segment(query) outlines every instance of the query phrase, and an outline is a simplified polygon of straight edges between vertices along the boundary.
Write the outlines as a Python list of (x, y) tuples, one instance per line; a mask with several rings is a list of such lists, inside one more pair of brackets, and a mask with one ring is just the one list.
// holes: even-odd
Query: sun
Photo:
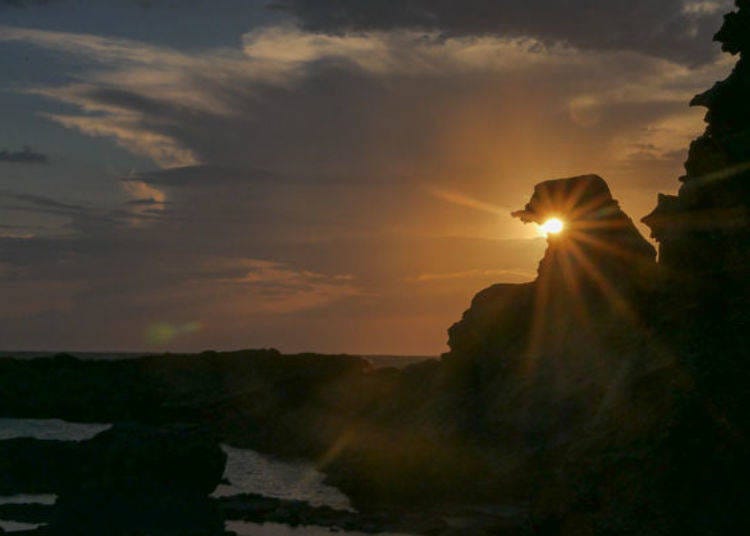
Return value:
[(550, 218), (541, 225), (540, 226), (540, 233), (544, 236), (559, 234), (563, 231), (565, 226), (563, 221), (558, 218)]

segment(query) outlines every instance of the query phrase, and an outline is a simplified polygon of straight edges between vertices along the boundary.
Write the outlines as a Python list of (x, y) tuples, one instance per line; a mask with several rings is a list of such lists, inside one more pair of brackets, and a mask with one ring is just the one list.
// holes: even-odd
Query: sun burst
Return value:
[(546, 221), (539, 227), (540, 233), (544, 236), (554, 235), (559, 234), (564, 230), (565, 226), (564, 222), (558, 218), (551, 218)]

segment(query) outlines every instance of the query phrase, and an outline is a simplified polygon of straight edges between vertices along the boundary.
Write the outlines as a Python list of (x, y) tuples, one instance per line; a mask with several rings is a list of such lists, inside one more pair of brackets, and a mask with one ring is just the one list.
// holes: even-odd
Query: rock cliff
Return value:
[(524, 285), (496, 285), (477, 294), (460, 322), (451, 327), (445, 365), (471, 378), (471, 420), (479, 435), (529, 453), (531, 506), (536, 530), (546, 534), (724, 534), (749, 531), (750, 494), (741, 475), (748, 474), (750, 381), (750, 70), (750, 0), (736, 0), (738, 10), (728, 15), (716, 37), (725, 52), (741, 56), (730, 76), (690, 102), (708, 108), (706, 132), (691, 144), (678, 196), (659, 195), (657, 208), (643, 219), (659, 244), (660, 258), (613, 199), (604, 180), (592, 175), (539, 183), (526, 207), (513, 214), (525, 221), (540, 224), (554, 216), (567, 222), (563, 232), (548, 237), (548, 246), (535, 281)]

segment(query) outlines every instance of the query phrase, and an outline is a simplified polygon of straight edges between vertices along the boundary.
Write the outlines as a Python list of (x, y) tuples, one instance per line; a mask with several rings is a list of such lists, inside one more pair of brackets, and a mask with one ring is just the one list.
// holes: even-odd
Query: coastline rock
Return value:
[(565, 223), (561, 233), (548, 235), (548, 249), (540, 264), (538, 273), (541, 284), (544, 278), (555, 278), (549, 283), (558, 286), (581, 285), (577, 292), (584, 292), (597, 287), (600, 292), (608, 292), (610, 288), (617, 288), (640, 280), (654, 268), (656, 260), (656, 250), (640, 234), (631, 220), (620, 208), (603, 179), (596, 175), (585, 175), (576, 177), (546, 181), (536, 185), (531, 199), (524, 209), (511, 214), (526, 223), (542, 224), (550, 218), (559, 218)]
[(28, 438), (18, 438), (0, 441), (0, 495), (56, 493), (67, 482), (76, 478), (76, 469), (84, 460), (77, 443), (61, 441), (45, 441)]
[(642, 220), (652, 229), (652, 236), (659, 241), (662, 264), (685, 276), (691, 276), (698, 281), (710, 277), (723, 277), (730, 284), (741, 283), (747, 274), (750, 255), (750, 148), (750, 65), (746, 56), (750, 51), (750, 7), (746, 0), (737, 0), (738, 11), (725, 15), (724, 24), (714, 39), (722, 43), (722, 50), (741, 57), (729, 77), (693, 99), (690, 105), (707, 107), (706, 132), (691, 144), (688, 160), (685, 164), (686, 174), (680, 179), (683, 183), (677, 196), (660, 195), (656, 209)]
[(80, 534), (84, 535), (141, 533), (150, 535), (223, 534), (223, 520), (219, 511), (208, 496), (221, 481), (227, 457), (215, 440), (198, 427), (181, 425), (158, 427), (128, 424), (118, 424), (80, 446), (86, 457), (86, 463), (78, 467), (77, 476), (62, 487), (49, 529), (52, 534)]
[(608, 344), (607, 335), (623, 330), (620, 324), (630, 325), (643, 295), (649, 291), (656, 268), (656, 251), (640, 234), (629, 217), (622, 212), (603, 179), (595, 174), (542, 182), (536, 186), (531, 199), (524, 209), (512, 214), (525, 222), (541, 224), (551, 217), (560, 218), (566, 225), (561, 233), (548, 236), (548, 247), (538, 269), (538, 277), (534, 282), (521, 285), (499, 284), (484, 290), (476, 295), (461, 321), (449, 329), (450, 358), (465, 358), (469, 356), (486, 361), (504, 361), (509, 368), (521, 366), (518, 360), (539, 356), (603, 353)]
[(314, 507), (305, 502), (276, 499), (252, 494), (245, 494), (217, 499), (223, 512), (228, 520), (241, 520), (259, 523), (270, 522), (302, 527), (312, 526), (327, 527), (333, 532), (344, 530), (376, 534), (384, 532), (444, 536), (461, 534), (472, 535), (492, 534), (519, 535), (524, 534), (525, 513), (512, 508), (480, 507), (447, 507), (439, 510), (429, 509), (414, 511), (404, 504), (402, 508), (363, 513), (349, 511), (335, 510), (327, 506)]
[[(142, 424), (123, 423), (117, 424), (81, 445), (85, 452), (86, 462), (79, 470), (79, 481), (103, 490), (108, 488), (124, 493), (136, 494), (151, 490), (167, 493), (182, 493), (208, 496), (222, 480), (227, 456), (213, 436), (203, 428), (195, 425), (150, 426)], [(80, 484), (74, 482), (73, 489)]]
[(0, 504), (0, 519), (17, 522), (37, 524), (44, 524), (49, 522), (53, 515), (54, 509), (54, 505), (31, 503), (8, 503), (6, 504)]

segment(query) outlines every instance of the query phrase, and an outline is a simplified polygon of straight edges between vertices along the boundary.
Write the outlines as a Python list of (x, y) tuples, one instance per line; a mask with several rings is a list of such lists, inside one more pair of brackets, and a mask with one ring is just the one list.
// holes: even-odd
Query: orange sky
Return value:
[[(0, 40), (9, 51), (4, 67), (14, 76), (1, 100), (12, 127), (0, 137), (0, 151), (29, 146), (48, 157), (45, 164), (0, 161), (0, 293), (0, 346), (12, 349), (105, 349), (192, 350), (249, 347), (374, 354), (437, 354), (446, 350), (446, 332), (479, 290), (493, 283), (532, 280), (545, 246), (535, 229), (510, 218), (510, 211), (522, 208), (538, 181), (587, 173), (603, 175), (626, 212), (637, 221), (654, 207), (657, 192), (675, 192), (689, 142), (703, 130), (703, 110), (687, 108), (688, 99), (728, 73), (732, 58), (719, 58), (706, 30), (718, 21), (720, 3), (670, 2), (686, 33), (645, 44), (627, 35), (618, 43), (556, 35), (554, 26), (526, 24), (522, 7), (511, 12), (520, 26), (495, 31), (378, 24), (354, 31), (328, 32), (322, 15), (299, 8), (294, 19), (255, 4), (242, 31), (228, 14), (218, 14), (215, 25), (227, 25), (193, 44), (194, 27), (169, 18), (165, 9), (124, 8), (120, 15), (103, 7), (92, 8), (90, 25), (63, 15), (63, 3), (20, 10), (0, 9)], [(145, 35), (135, 29), (138, 20), (175, 31)], [(668, 13), (654, 7), (652, 28), (665, 28)], [(694, 41), (696, 56), (686, 58), (684, 44)]]

